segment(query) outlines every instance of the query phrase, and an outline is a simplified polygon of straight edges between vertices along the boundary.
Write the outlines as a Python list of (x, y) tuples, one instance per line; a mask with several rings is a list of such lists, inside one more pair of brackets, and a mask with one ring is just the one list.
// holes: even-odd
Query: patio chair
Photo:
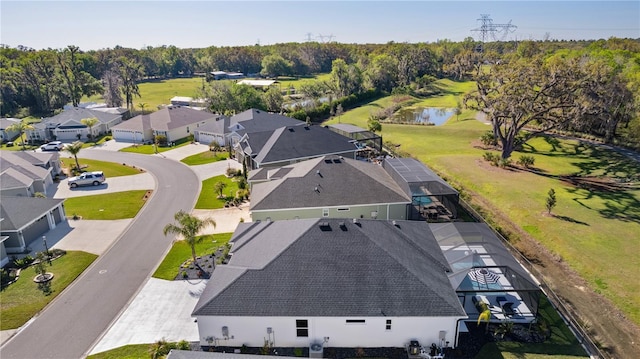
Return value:
[(503, 311), (505, 315), (505, 316), (510, 317), (515, 315), (516, 314), (516, 310), (513, 307), (514, 302), (507, 302), (502, 305), (502, 307)]

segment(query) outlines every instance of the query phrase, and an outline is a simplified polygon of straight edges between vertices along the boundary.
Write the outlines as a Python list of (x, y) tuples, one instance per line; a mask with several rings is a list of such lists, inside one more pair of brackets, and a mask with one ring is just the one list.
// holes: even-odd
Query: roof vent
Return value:
[(314, 189), (315, 192), (320, 193), (320, 191), (318, 187), (316, 186)]
[(396, 221), (397, 220), (393, 220), (392, 222), (393, 226), (394, 226), (398, 228), (400, 228), (400, 227)]
[(292, 128), (288, 128), (289, 132), (294, 132), (296, 131)]
[(304, 129), (308, 131), (309, 130), (310, 130), (309, 126), (304, 126)]
[(333, 163), (341, 163), (341, 159), (333, 159)]
[(317, 169), (316, 173), (318, 176), (323, 177), (319, 169), (318, 171)]
[(329, 223), (329, 222), (324, 221), (319, 223), (319, 228), (323, 231), (331, 231), (331, 227)]
[(347, 231), (346, 223), (344, 221), (340, 221), (342, 222), (339, 222), (339, 226), (342, 231)]
[(358, 219), (357, 218), (353, 218), (352, 220), (354, 224), (357, 224), (358, 223)]

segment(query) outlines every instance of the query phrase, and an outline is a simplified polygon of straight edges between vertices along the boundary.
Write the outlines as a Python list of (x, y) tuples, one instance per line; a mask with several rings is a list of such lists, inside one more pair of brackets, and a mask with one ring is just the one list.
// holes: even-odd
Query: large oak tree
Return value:
[(578, 59), (567, 59), (556, 57), (545, 59), (541, 55), (533, 58), (517, 58), (494, 65), (489, 72), (477, 74), (477, 90), (464, 98), (468, 107), (484, 112), (491, 122), (494, 135), (502, 147), (502, 158), (509, 158), (519, 143), (558, 127), (565, 126), (572, 121), (579, 119), (582, 108), (578, 99), (582, 90), (582, 73), (578, 65)]

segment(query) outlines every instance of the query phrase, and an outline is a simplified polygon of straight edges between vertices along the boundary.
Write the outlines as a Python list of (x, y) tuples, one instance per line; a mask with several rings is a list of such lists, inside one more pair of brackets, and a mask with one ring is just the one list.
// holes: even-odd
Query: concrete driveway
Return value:
[(96, 186), (83, 186), (75, 188), (69, 188), (67, 178), (63, 179), (58, 183), (53, 186), (53, 198), (68, 198), (110, 193), (134, 190), (146, 190), (155, 189), (156, 185), (155, 180), (150, 173), (145, 172), (140, 174), (134, 175), (114, 177), (107, 177), (103, 184)]

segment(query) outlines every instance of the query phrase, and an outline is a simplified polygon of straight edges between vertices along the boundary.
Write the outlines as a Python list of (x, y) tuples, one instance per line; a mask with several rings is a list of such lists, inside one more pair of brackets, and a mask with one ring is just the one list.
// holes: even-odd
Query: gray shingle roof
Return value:
[(65, 200), (63, 199), (36, 198), (32, 197), (19, 197), (3, 196), (0, 205), (0, 217), (5, 218), (2, 222), (2, 230), (5, 231), (17, 230), (22, 228), (27, 224), (34, 220), (44, 215)]
[(325, 156), (282, 167), (289, 170), (282, 178), (252, 185), (251, 210), (279, 209), (284, 208), (298, 208), (385, 203), (411, 203), (411, 198), (407, 196), (389, 174), (380, 166), (367, 162), (333, 156)]
[(151, 129), (151, 119), (149, 114), (144, 115), (139, 115), (132, 118), (128, 120), (122, 122), (112, 127), (113, 130), (133, 130), (143, 132), (144, 130)]
[(13, 168), (26, 176), (35, 180), (44, 180), (51, 171), (38, 166), (33, 165), (32, 163), (13, 152), (6, 151), (2, 156), (2, 161), (0, 161), (0, 172), (4, 171), (8, 168)]
[[(348, 152), (356, 153), (356, 148), (349, 138), (341, 135), (321, 126), (288, 126), (273, 131), (269, 139), (265, 142), (264, 146), (258, 147), (253, 145), (251, 146), (257, 154), (253, 160), (261, 166), (272, 163), (277, 163), (288, 160), (306, 159), (324, 155), (336, 154)], [(251, 142), (251, 133), (248, 138)]]
[(119, 114), (114, 114), (102, 111), (98, 111), (89, 109), (75, 107), (64, 111), (57, 115), (47, 118), (43, 119), (42, 123), (47, 123), (51, 122), (59, 124), (63, 124), (71, 121), (71, 122), (75, 121), (80, 123), (81, 119), (96, 117), (100, 123), (107, 123), (112, 121), (122, 116)]
[[(196, 110), (190, 108), (177, 106), (171, 106), (159, 110), (148, 115), (139, 115), (134, 118), (145, 116), (148, 116), (151, 128), (158, 130), (166, 131), (201, 122), (210, 120), (213, 121), (218, 115), (209, 112)], [(120, 128), (119, 126), (114, 126), (114, 128)]]
[(198, 127), (193, 131), (203, 132), (207, 132), (219, 134), (227, 134), (231, 132), (229, 128), (230, 124), (230, 118), (226, 116), (222, 115), (213, 115), (216, 117), (212, 121)]
[(13, 168), (7, 168), (0, 173), (0, 189), (6, 190), (10, 189), (23, 188), (27, 188), (33, 184), (34, 180)]
[(286, 126), (293, 126), (304, 125), (304, 122), (278, 114), (266, 112), (262, 110), (251, 109), (235, 115), (231, 117), (231, 126), (232, 126), (238, 123), (245, 128), (237, 132), (242, 134), (268, 131), (272, 131), (278, 128)]
[[(446, 316), (464, 317), (465, 313), (446, 275), (446, 261), (426, 222), (397, 221), (398, 227), (387, 221), (375, 220), (360, 220), (360, 224), (334, 219), (310, 219), (255, 223), (238, 227), (243, 233), (234, 237), (233, 255), (228, 265), (217, 266), (192, 315), (237, 316)], [(327, 222), (331, 230), (321, 229), (320, 222)]]

